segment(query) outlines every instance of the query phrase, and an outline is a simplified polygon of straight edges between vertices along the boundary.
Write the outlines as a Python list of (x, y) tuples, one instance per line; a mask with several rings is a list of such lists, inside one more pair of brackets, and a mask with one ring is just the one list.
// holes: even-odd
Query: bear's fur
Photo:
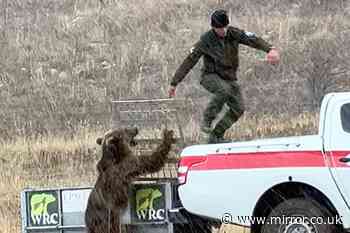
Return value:
[(103, 138), (98, 138), (96, 143), (102, 146), (102, 157), (97, 165), (98, 177), (94, 187), (91, 192), (88, 201), (87, 208), (85, 214), (85, 221), (88, 233), (120, 233), (120, 227), (119, 216), (122, 210), (127, 207), (128, 201), (128, 188), (132, 181), (138, 176), (159, 171), (164, 165), (172, 145), (175, 141), (173, 135), (173, 131), (164, 130), (162, 143), (157, 148), (150, 156), (135, 156), (132, 152), (129, 146), (135, 145), (134, 137), (139, 133), (136, 127), (131, 129), (121, 129), (111, 130), (106, 133)]

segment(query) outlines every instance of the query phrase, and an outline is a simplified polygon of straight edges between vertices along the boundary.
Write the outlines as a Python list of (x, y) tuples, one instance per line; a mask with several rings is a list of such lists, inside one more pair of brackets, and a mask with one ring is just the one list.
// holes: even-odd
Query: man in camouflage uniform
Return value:
[[(200, 84), (213, 95), (204, 113), (203, 120), (201, 126), (202, 131), (209, 134), (209, 139), (208, 143), (217, 143), (226, 142), (223, 138), (225, 131), (231, 127), (240, 117), (244, 113), (245, 109), (243, 100), (240, 88), (237, 82), (236, 72), (239, 65), (239, 44), (243, 44), (266, 52), (268, 62), (274, 64), (279, 62), (279, 54), (277, 50), (264, 40), (253, 33), (242, 30), (228, 25), (230, 21), (225, 10), (215, 10), (211, 16), (211, 24), (212, 28), (201, 36), (199, 41), (195, 44), (186, 58), (177, 70), (170, 84), (169, 97), (174, 97), (175, 93), (176, 87), (184, 78), (203, 55), (203, 64)], [(215, 119), (222, 109), (225, 103), (228, 105), (229, 109), (215, 127), (212, 127), (212, 123)]]

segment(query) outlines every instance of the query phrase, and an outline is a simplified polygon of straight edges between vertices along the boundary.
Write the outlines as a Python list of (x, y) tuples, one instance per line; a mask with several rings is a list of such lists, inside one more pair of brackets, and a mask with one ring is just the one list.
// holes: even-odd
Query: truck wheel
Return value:
[(293, 198), (285, 201), (276, 206), (268, 216), (265, 220), (264, 224), (261, 231), (263, 233), (340, 233), (341, 226), (336, 224), (336, 217), (333, 217), (329, 211), (314, 200), (310, 199), (297, 198)]

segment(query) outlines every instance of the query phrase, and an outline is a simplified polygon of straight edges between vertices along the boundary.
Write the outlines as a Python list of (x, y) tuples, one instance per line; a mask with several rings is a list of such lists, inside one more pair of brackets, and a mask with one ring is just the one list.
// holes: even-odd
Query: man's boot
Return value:
[(209, 136), (213, 130), (211, 127), (211, 124), (204, 121), (203, 120), (200, 126), (200, 132), (199, 143), (204, 144), (206, 144), (209, 139)]
[(201, 128), (200, 126), (201, 131), (207, 134), (210, 134), (213, 130), (211, 126), (211, 122), (209, 122), (203, 121), (201, 124)]
[(218, 136), (213, 132), (211, 133), (210, 133), (208, 141), (208, 144), (214, 144), (225, 143), (229, 143), (233, 141), (226, 139), (223, 138), (223, 134), (222, 136)]
[(222, 118), (216, 125), (211, 134), (209, 137), (208, 143), (228, 143), (233, 141), (231, 140), (224, 139), (224, 135), (226, 131), (227, 130), (237, 121), (239, 117), (243, 112), (238, 112), (234, 110), (230, 109), (229, 109)]

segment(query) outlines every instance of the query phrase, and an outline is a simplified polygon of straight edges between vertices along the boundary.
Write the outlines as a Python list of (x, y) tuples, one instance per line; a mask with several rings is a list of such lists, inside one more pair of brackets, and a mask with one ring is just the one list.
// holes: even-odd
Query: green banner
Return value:
[(132, 186), (131, 193), (131, 222), (161, 222), (165, 220), (166, 216), (166, 210), (165, 199), (166, 201), (165, 192), (165, 185), (136, 184)]
[(59, 224), (58, 198), (58, 195), (56, 191), (36, 191), (27, 193), (28, 207), (29, 226), (54, 226)]

